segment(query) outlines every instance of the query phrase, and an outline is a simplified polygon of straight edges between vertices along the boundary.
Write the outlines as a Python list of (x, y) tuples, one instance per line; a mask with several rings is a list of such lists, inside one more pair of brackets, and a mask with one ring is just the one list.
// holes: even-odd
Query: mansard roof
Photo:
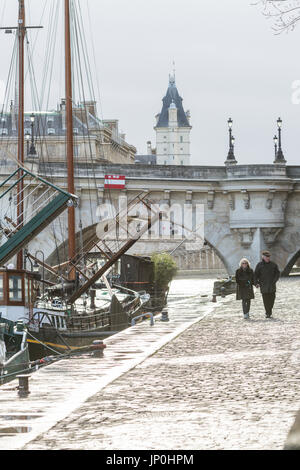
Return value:
[(185, 112), (183, 108), (182, 102), (183, 100), (180, 96), (177, 89), (175, 82), (175, 78), (170, 76), (169, 82), (169, 86), (167, 90), (166, 94), (162, 101), (163, 101), (163, 106), (157, 123), (156, 128), (163, 127), (168, 127), (169, 121), (169, 115), (168, 111), (172, 101), (175, 103), (177, 109), (178, 127), (190, 127), (190, 125)]

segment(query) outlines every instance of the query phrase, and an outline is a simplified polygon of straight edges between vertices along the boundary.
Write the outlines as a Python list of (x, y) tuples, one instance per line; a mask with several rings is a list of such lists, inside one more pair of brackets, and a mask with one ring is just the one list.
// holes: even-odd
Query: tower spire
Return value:
[(169, 76), (169, 85), (171, 85), (175, 86), (176, 78), (176, 71), (175, 66), (175, 62), (173, 59), (173, 74), (170, 73)]

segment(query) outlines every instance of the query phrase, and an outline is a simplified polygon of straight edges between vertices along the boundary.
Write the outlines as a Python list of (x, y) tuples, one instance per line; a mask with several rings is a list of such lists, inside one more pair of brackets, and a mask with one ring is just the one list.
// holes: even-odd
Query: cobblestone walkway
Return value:
[(115, 381), (90, 399), (68, 418), (59, 423), (46, 434), (26, 445), (25, 449), (131, 449), (282, 449), (289, 430), (300, 406), (299, 366), (300, 362), (300, 279), (290, 279), (279, 281), (273, 320), (265, 319), (261, 296), (258, 292), (252, 306), (251, 320), (244, 320), (241, 311), (241, 304), (231, 295), (224, 303), (217, 305), (215, 312), (194, 325), (141, 364)]

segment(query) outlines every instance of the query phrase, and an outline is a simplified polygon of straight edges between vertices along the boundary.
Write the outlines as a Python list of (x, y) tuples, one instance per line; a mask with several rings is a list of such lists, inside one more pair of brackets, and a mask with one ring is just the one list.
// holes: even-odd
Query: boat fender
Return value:
[(91, 349), (93, 352), (93, 356), (96, 357), (100, 358), (104, 356), (104, 350), (106, 347), (102, 340), (96, 340), (92, 342)]
[(45, 357), (41, 359), (40, 359), (39, 363), (42, 364), (48, 363), (53, 361), (53, 357), (52, 356), (49, 356)]
[(92, 347), (91, 345), (92, 350), (102, 350), (106, 348), (106, 344), (104, 344), (102, 340), (95, 340), (94, 342), (93, 340)]

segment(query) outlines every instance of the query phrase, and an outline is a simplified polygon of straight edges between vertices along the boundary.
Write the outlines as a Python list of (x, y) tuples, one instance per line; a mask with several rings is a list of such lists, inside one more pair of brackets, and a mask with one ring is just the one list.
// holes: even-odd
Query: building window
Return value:
[(180, 142), (183, 142), (183, 136), (180, 136)]
[(55, 129), (53, 128), (48, 128), (48, 135), (55, 135)]
[(31, 128), (25, 128), (24, 130), (24, 134), (27, 135), (31, 135)]
[(74, 134), (78, 134), (78, 128), (74, 128), (73, 131)]
[(79, 145), (74, 145), (74, 156), (77, 157), (79, 156)]
[(2, 135), (8, 135), (8, 129), (6, 128), (2, 128), (0, 132), (1, 132)]
[(165, 166), (167, 163), (165, 159), (164, 164)]
[(181, 160), (181, 165), (183, 165), (183, 160)]
[(10, 276), (9, 279), (9, 299), (12, 301), (22, 301), (22, 277), (20, 276)]

